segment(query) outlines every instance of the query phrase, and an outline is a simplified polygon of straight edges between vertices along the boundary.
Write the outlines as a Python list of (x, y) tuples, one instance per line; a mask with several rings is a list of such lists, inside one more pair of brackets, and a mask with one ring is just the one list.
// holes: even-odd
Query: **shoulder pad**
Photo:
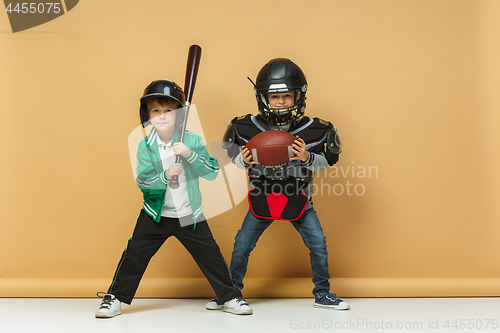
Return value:
[(252, 121), (250, 119), (252, 115), (253, 114), (247, 114), (245, 115), (239, 116), (232, 119), (231, 122), (231, 123), (235, 124), (236, 123), (243, 123)]
[(327, 141), (327, 149), (330, 153), (335, 154), (340, 154), (342, 150), (342, 143), (339, 136), (337, 129), (334, 125), (330, 130), (328, 134)]
[(236, 117), (231, 121), (234, 122), (239, 121), (244, 119), (249, 115), (241, 115), (243, 116)]
[(222, 141), (222, 146), (224, 149), (228, 149), (232, 147), (235, 141), (235, 133), (234, 129), (233, 122), (229, 122), (227, 126), (226, 131), (223, 136)]
[(322, 119), (318, 118), (317, 118), (319, 123), (325, 126), (329, 127), (331, 124), (329, 121), (326, 121)]

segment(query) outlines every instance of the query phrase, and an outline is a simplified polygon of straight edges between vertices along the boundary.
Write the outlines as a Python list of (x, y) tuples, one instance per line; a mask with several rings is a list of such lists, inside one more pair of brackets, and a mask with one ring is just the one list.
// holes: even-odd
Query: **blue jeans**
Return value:
[[(317, 299), (330, 291), (328, 264), (328, 255), (326, 247), (326, 240), (320, 222), (314, 209), (310, 208), (304, 212), (299, 219), (290, 222), (300, 234), (305, 244), (309, 249), (310, 259), (313, 276), (313, 282), (315, 286), (313, 290), (313, 294)], [(250, 253), (255, 247), (258, 240), (261, 235), (271, 224), (274, 220), (257, 218), (249, 209), (241, 227), (236, 236), (230, 266), (230, 270), (235, 283), (238, 287), (243, 288), (243, 280), (247, 270), (248, 260)]]

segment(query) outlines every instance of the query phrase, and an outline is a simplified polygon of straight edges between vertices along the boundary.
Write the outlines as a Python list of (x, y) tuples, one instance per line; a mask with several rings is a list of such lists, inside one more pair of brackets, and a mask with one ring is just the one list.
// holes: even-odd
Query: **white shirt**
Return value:
[[(193, 213), (189, 200), (185, 174), (183, 170), (182, 173), (178, 176), (179, 186), (177, 189), (168, 188), (166, 192), (164, 205), (161, 215), (165, 217), (176, 218), (184, 217)], [(171, 141), (167, 144), (163, 143), (157, 133), (157, 142), (164, 171), (168, 170), (171, 164), (175, 163), (176, 156), (174, 155), (172, 142)]]

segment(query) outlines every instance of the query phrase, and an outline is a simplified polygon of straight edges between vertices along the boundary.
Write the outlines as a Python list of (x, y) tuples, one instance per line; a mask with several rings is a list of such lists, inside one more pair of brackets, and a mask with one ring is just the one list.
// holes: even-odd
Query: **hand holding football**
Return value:
[(295, 141), (294, 145), (292, 146), (293, 150), (292, 150), (295, 155), (295, 157), (293, 157), (289, 160), (296, 160), (300, 159), (301, 161), (306, 162), (307, 161), (309, 157), (309, 153), (307, 150), (306, 144), (304, 140), (298, 137)]
[(246, 146), (251, 153), (253, 160), (257, 163), (264, 166), (279, 166), (288, 163), (292, 157), (294, 157), (293, 147), (296, 137), (287, 132), (274, 130), (269, 130), (256, 135), (250, 140), (248, 142)]

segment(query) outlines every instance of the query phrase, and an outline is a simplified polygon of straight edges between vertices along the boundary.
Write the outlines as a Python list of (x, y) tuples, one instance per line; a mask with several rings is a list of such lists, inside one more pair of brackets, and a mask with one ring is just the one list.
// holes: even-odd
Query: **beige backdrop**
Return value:
[[(145, 86), (154, 79), (169, 78), (183, 85), (187, 51), (194, 42), (204, 48), (194, 99), (207, 143), (219, 141), (228, 121), (236, 116), (257, 111), (252, 88), (246, 77), (254, 77), (267, 60), (277, 57), (290, 57), (306, 72), (309, 84), (307, 114), (330, 120), (338, 127), (345, 144), (339, 163), (316, 179), (324, 194), (315, 196), (315, 204), (327, 237), (332, 290), (345, 297), (500, 295), (500, 200), (499, 115), (500, 97), (500, 3), (495, 0), (433, 0), (239, 1), (85, 0), (61, 18), (24, 32), (12, 34), (6, 14), (0, 14), (0, 92), (2, 127), (0, 134), (2, 187), (0, 249), (0, 296), (93, 296), (96, 291), (106, 291), (141, 207), (141, 194), (134, 183), (128, 148), (128, 137), (138, 125), (138, 100)], [(308, 251), (289, 222), (276, 222), (264, 233), (251, 257), (244, 292), (245, 297), (310, 297), (312, 288)], [(176, 239), (169, 240), (153, 258), (137, 296), (160, 297), (208, 297), (214, 294), (191, 258)], [(235, 234), (247, 209), (246, 201), (210, 220), (211, 229), (229, 263)], [(225, 185), (205, 194), (206, 204), (215, 205), (208, 199), (228, 198)]]

